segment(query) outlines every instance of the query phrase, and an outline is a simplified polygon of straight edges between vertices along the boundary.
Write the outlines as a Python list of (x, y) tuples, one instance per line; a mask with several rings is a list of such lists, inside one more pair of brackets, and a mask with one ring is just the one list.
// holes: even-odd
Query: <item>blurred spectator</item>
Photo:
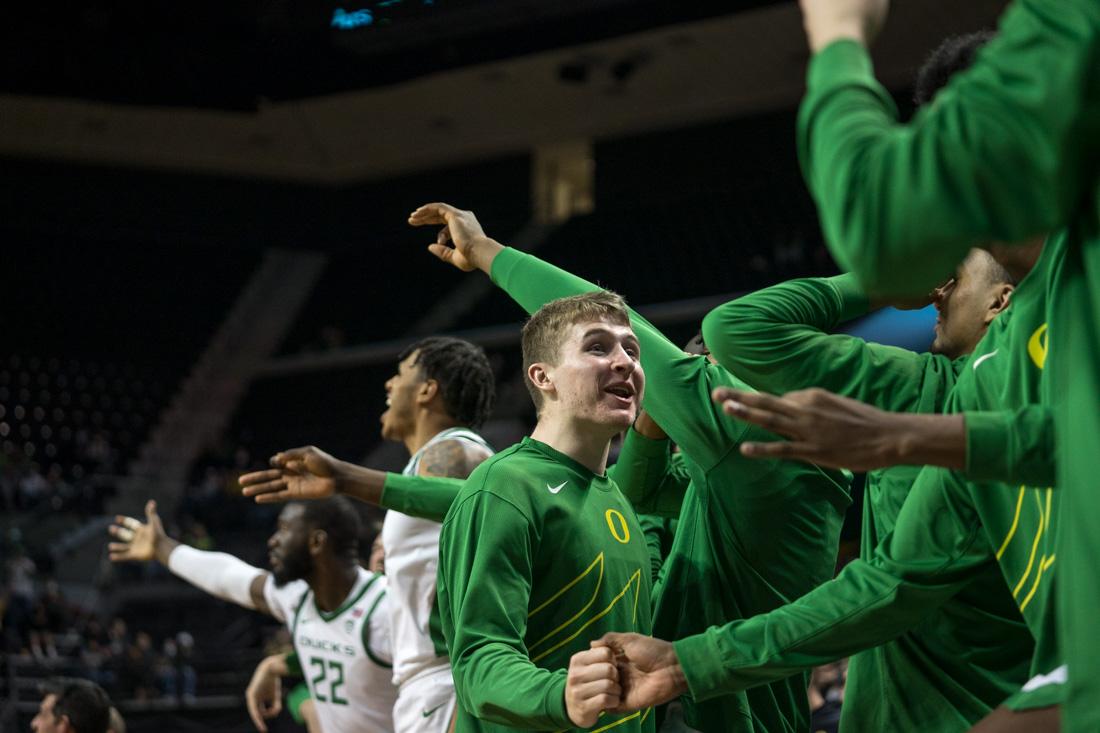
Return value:
[(119, 699), (149, 699), (159, 694), (186, 702), (194, 699), (197, 687), (194, 638), (185, 631), (163, 641), (160, 651), (147, 631), (132, 633), (123, 618), (102, 619), (69, 603), (57, 582), (51, 578), (39, 579), (35, 564), (17, 543), (4, 565), (6, 583), (0, 587), (0, 628), (3, 632), (3, 651), (51, 673), (73, 675), (90, 680), (110, 691)]
[(42, 665), (54, 666), (60, 662), (61, 656), (58, 651), (58, 637), (69, 629), (71, 615), (57, 583), (53, 579), (46, 581), (44, 592), (35, 600), (29, 623), (29, 635), (28, 640), (30, 652)]
[(121, 657), (126, 649), (130, 644), (130, 639), (126, 622), (121, 618), (117, 617), (112, 620), (108, 633), (108, 643), (111, 654), (116, 657)]
[(83, 447), (83, 458), (91, 461), (99, 471), (106, 473), (113, 473), (116, 453), (112, 448), (103, 432), (97, 430)]
[(0, 456), (0, 504), (6, 512), (71, 512), (83, 517), (102, 514), (104, 500), (116, 492), (113, 477), (101, 471), (89, 476), (79, 462), (66, 467), (58, 462), (51, 463), (44, 474), (40, 465), (6, 446)]
[(195, 521), (190, 524), (181, 534), (184, 542), (200, 550), (209, 551), (216, 549), (216, 544), (214, 538), (207, 532), (206, 528), (202, 523)]
[(69, 627), (72, 616), (72, 610), (63, 596), (59, 585), (55, 579), (46, 579), (43, 592), (38, 599), (37, 605), (40, 609), (45, 621), (47, 630), (55, 634), (60, 634)]
[(73, 506), (77, 497), (77, 491), (71, 484), (64, 480), (63, 473), (60, 465), (55, 463), (51, 465), (45, 478), (46, 495), (49, 499), (50, 507), (53, 511), (59, 511)]
[(35, 563), (26, 554), (21, 546), (17, 545), (13, 548), (11, 556), (5, 564), (6, 588), (4, 595), (6, 599), (4, 613), (1, 617), (4, 634), (4, 647), (15, 652), (23, 646), (23, 638), (29, 629), (35, 602), (35, 593), (34, 578), (36, 571)]
[(260, 505), (242, 496), (238, 480), (240, 474), (266, 467), (262, 461), (258, 463), (246, 446), (226, 441), (203, 456), (192, 470), (190, 480), (179, 508), (180, 523), (186, 532), (191, 521), (201, 524), (198, 537), (204, 541), (208, 534), (217, 535), (228, 530), (252, 529), (268, 531), (280, 508), (270, 505)]
[(59, 663), (60, 657), (53, 636), (50, 632), (37, 629), (32, 629), (29, 633), (29, 649), (31, 654), (39, 664), (49, 667), (55, 666)]
[(159, 660), (157, 673), (164, 696), (172, 698), (178, 698), (188, 702), (193, 701), (195, 696), (197, 677), (194, 669), (191, 665), (194, 643), (193, 637), (188, 632), (180, 632), (173, 638), (165, 639), (162, 649), (162, 654)]
[(114, 671), (110, 668), (110, 655), (109, 648), (104, 645), (96, 638), (87, 638), (80, 657), (81, 664), (91, 680), (106, 688), (113, 688), (115, 681)]
[(25, 551), (22, 547), (17, 545), (13, 550), (12, 555), (7, 564), (6, 573), (11, 595), (14, 601), (18, 601), (26, 604), (28, 612), (33, 601), (35, 593), (34, 584), (34, 577), (36, 573), (36, 566), (32, 559), (26, 555)]
[(38, 470), (37, 464), (32, 464), (23, 470), (23, 476), (19, 484), (20, 506), (25, 509), (35, 508), (47, 498), (49, 486)]
[(139, 700), (148, 700), (154, 697), (155, 689), (152, 685), (155, 675), (156, 665), (151, 638), (147, 633), (139, 632), (132, 643), (125, 648), (119, 671), (118, 680), (119, 690), (123, 697)]
[(101, 622), (98, 618), (92, 617), (86, 621), (83, 632), (84, 638), (90, 641), (95, 641), (101, 646), (106, 646), (109, 642), (107, 631)]

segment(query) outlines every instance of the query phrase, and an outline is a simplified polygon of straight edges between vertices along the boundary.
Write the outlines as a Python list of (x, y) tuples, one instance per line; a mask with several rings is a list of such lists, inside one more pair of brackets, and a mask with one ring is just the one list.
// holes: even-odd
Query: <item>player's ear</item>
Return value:
[(327, 541), (327, 532), (322, 529), (315, 529), (310, 533), (308, 547), (311, 555), (318, 555), (322, 552)]
[(547, 395), (555, 391), (555, 387), (553, 383), (553, 378), (550, 372), (551, 367), (547, 364), (539, 362), (535, 362), (528, 367), (527, 374), (528, 378), (533, 385), (543, 393)]
[(1010, 302), (1011, 297), (1014, 292), (1015, 288), (1012, 284), (1002, 282), (994, 292), (992, 302), (987, 310), (986, 319), (987, 325), (997, 315), (1006, 309)]
[(428, 379), (421, 383), (418, 393), (417, 398), (418, 403), (425, 404), (431, 401), (439, 392), (439, 383), (433, 379)]

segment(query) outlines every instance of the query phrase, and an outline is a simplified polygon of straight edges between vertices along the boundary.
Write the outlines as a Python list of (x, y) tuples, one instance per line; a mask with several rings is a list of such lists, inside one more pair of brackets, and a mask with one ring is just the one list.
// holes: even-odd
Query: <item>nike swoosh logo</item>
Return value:
[(557, 494), (564, 488), (568, 481), (562, 483), (555, 487), (551, 487), (548, 482), (546, 485), (548, 491), (553, 494)]
[(429, 710), (422, 712), (422, 716), (425, 718), (429, 717), (445, 705), (447, 703), (443, 703)]
[(980, 357), (973, 362), (972, 367), (975, 371), (980, 364), (996, 355), (999, 351), (999, 349), (994, 350), (994, 351)]

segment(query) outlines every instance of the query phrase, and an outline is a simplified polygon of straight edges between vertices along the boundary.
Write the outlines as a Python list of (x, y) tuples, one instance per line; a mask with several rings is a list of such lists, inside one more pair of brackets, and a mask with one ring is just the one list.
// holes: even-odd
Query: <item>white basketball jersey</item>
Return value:
[[(393, 683), (399, 686), (416, 676), (450, 667), (436, 608), (436, 581), (441, 524), (430, 520), (415, 518), (390, 509), (384, 519), (382, 537), (385, 554), (385, 570), (394, 611), (391, 615), (393, 648)], [(485, 441), (473, 431), (463, 428), (450, 428), (435, 435), (411, 457), (403, 471), (404, 475), (416, 475), (424, 452), (433, 445), (448, 440), (459, 440), (491, 450)]]
[(264, 589), (265, 598), (274, 616), (288, 625), (298, 659), (316, 709), (324, 733), (360, 732), (365, 733), (387, 733), (393, 730), (393, 710), (397, 691), (392, 682), (392, 658), (390, 636), (391, 613), (386, 578), (359, 568), (357, 580), (346, 600), (333, 613), (321, 611), (316, 605), (313, 592), (305, 581), (294, 581), (276, 589), (273, 579), (269, 577)]

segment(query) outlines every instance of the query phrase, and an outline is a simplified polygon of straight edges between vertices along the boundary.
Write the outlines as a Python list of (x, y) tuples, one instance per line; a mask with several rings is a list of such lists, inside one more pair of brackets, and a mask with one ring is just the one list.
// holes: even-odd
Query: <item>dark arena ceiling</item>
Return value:
[(0, 56), (0, 93), (82, 99), (125, 104), (181, 106), (230, 110), (254, 110), (262, 100), (281, 101), (387, 85), (437, 71), (467, 66), (775, 4), (775, 0), (738, 0), (683, 2), (632, 0), (315, 0), (246, 0), (188, 3), (89, 0), (64, 4), (25, 2), (8, 12)]
[[(0, 160), (51, 161), (339, 186), (503, 156), (520, 155), (563, 141), (596, 141), (795, 109), (803, 93), (808, 50), (796, 1), (740, 0), (689, 2), (638, 0), (239, 0), (235, 2), (137, 3), (132, 0), (79, 0), (63, 6), (25, 2), (7, 11), (0, 29)], [(1006, 0), (923, 0), (896, 4), (882, 33), (872, 46), (876, 77), (902, 98), (923, 58), (947, 36), (994, 26)]]

